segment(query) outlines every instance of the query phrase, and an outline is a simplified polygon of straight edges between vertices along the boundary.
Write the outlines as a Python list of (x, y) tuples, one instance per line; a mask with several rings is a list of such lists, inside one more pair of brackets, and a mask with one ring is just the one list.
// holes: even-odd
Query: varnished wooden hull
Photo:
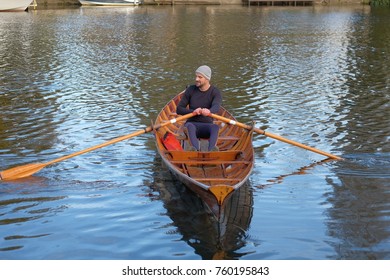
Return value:
[[(220, 150), (219, 152), (197, 151), (177, 151), (167, 150), (161, 140), (167, 131), (171, 132), (179, 138), (183, 137), (182, 128), (184, 122), (170, 124), (159, 129), (155, 133), (157, 148), (164, 162), (177, 179), (198, 195), (206, 204), (215, 215), (219, 216), (223, 205), (229, 199), (230, 195), (243, 185), (250, 175), (253, 168), (254, 161), (252, 141), (252, 132), (226, 123), (215, 121), (220, 127), (217, 145)], [(174, 98), (162, 109), (157, 118), (155, 124), (160, 124), (176, 117), (176, 107), (181, 97), (181, 93)], [(230, 119), (234, 119), (232, 115), (222, 107), (218, 114)], [(182, 140), (184, 147), (188, 140)]]

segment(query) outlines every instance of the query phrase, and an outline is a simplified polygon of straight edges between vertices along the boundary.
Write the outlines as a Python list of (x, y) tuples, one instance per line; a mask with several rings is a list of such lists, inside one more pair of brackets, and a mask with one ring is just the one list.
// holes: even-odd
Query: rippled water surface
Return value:
[(194, 71), (200, 64), (209, 64), (213, 70), (212, 82), (223, 91), (224, 105), (241, 122), (256, 121), (257, 126), (270, 132), (343, 157), (344, 161), (325, 161), (323, 156), (262, 136), (254, 136), (256, 166), (248, 182), (232, 199), (226, 220), (219, 224), (206, 211), (201, 201), (172, 177), (159, 158), (151, 134), (146, 134), (46, 167), (30, 178), (14, 181), (0, 181), (0, 259), (384, 259), (390, 259), (390, 28), (390, 10), (374, 10), (366, 6), (336, 7), (288, 7), (194, 6), (144, 7), (130, 8), (88, 8), (57, 10), (40, 10), (18, 13), (0, 13), (0, 170), (35, 162), (45, 162), (139, 130), (150, 124), (165, 103), (194, 80)]

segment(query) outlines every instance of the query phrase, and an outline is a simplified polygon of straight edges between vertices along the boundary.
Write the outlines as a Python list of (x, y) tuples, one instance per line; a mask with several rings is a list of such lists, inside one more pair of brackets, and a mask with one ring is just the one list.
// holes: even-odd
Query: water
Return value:
[(172, 178), (157, 155), (152, 134), (145, 134), (45, 168), (31, 178), (15, 181), (0, 182), (0, 259), (366, 259), (390, 259), (390, 110), (389, 105), (390, 75), (390, 10), (378, 10), (365, 6), (333, 7), (287, 7), (193, 6), (145, 7), (123, 8), (89, 8), (31, 11), (27, 13), (0, 13), (0, 170), (29, 163), (45, 162), (139, 130), (150, 124), (165, 103), (194, 80), (194, 71), (200, 64), (209, 64), (213, 70), (212, 82), (224, 93), (224, 106), (242, 122), (256, 121), (258, 127), (292, 140), (344, 157), (345, 161), (325, 161), (323, 156), (262, 136), (254, 136), (256, 165), (247, 185), (234, 197), (225, 220), (219, 224), (207, 213), (200, 200)]

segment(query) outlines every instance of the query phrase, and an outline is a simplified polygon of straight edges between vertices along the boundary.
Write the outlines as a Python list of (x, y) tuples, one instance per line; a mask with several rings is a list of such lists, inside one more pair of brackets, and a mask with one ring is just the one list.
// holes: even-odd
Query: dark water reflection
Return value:
[(390, 234), (389, 230), (390, 182), (390, 174), (389, 170), (390, 154), (386, 153), (383, 154), (351, 154), (347, 157), (347, 161), (335, 169), (337, 176), (337, 181), (333, 178), (328, 178), (328, 182), (332, 187), (332, 191), (327, 194), (327, 199), (334, 206), (328, 211), (330, 218), (328, 225), (329, 235), (334, 237), (341, 238), (334, 246), (337, 254), (333, 257), (347, 259), (388, 259), (390, 250), (389, 245)]
[(210, 217), (199, 200), (171, 178), (158, 159), (151, 135), (143, 135), (46, 168), (30, 179), (0, 183), (0, 259), (383, 259), (390, 259), (389, 181), (390, 171), (390, 94), (390, 9), (379, 10), (364, 6), (336, 7), (257, 7), (175, 6), (170, 7), (92, 8), (31, 11), (27, 13), (0, 13), (0, 170), (32, 162), (46, 161), (102, 143), (114, 137), (128, 134), (148, 125), (167, 101), (193, 81), (193, 71), (200, 64), (209, 64), (213, 69), (212, 82), (223, 91), (225, 107), (242, 122), (256, 121), (260, 128), (344, 157), (344, 161), (324, 161), (322, 156), (261, 136), (254, 137), (256, 165), (247, 186), (232, 200), (227, 218), (219, 223)]

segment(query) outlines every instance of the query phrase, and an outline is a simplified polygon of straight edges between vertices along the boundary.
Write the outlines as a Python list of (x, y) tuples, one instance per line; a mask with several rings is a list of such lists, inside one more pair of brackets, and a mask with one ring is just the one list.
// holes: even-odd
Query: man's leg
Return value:
[(212, 124), (211, 126), (210, 124), (210, 129), (209, 146), (209, 151), (213, 149), (216, 145), (218, 138), (219, 126), (216, 124)]
[(188, 136), (190, 140), (191, 145), (197, 150), (199, 151), (200, 147), (199, 146), (199, 141), (197, 135), (197, 128), (193, 123), (189, 122), (188, 121), (185, 125), (188, 131)]
[(203, 123), (199, 124), (198, 122), (197, 126), (198, 130), (197, 136), (201, 138), (208, 138), (209, 140), (209, 144), (208, 149), (209, 151), (213, 149), (216, 145), (218, 138), (219, 126), (215, 124), (207, 123)]

